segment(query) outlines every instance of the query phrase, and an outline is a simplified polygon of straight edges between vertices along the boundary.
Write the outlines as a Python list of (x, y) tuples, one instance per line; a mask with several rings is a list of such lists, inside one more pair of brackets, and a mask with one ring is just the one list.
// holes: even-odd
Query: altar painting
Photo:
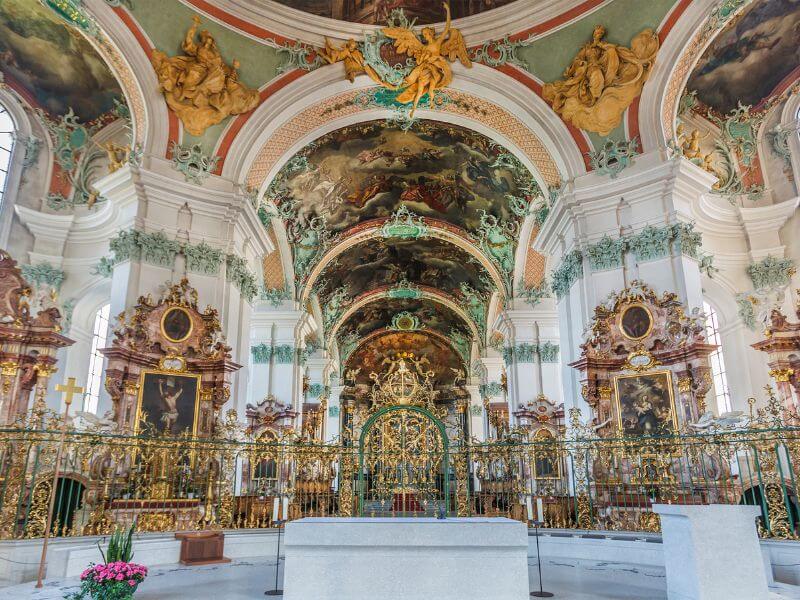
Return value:
[(138, 433), (140, 429), (147, 432), (168, 435), (181, 435), (188, 431), (192, 436), (196, 435), (199, 399), (200, 375), (181, 374), (165, 371), (147, 371), (142, 373), (137, 412), (136, 432)]
[(658, 371), (640, 374), (619, 376), (615, 378), (615, 400), (619, 428), (622, 434), (628, 436), (639, 436), (674, 433), (677, 429), (677, 421), (672, 384), (671, 371)]

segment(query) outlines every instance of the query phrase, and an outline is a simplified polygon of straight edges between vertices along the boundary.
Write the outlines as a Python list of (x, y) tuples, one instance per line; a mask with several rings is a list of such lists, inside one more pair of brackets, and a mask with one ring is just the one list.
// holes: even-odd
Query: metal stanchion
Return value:
[(283, 596), (283, 589), (279, 589), (278, 585), (279, 581), (280, 553), (280, 546), (281, 532), (285, 521), (281, 520), (274, 521), (278, 526), (278, 536), (276, 556), (276, 569), (274, 589), (266, 591), (264, 594), (268, 596)]
[(530, 592), (530, 596), (534, 597), (545, 598), (553, 597), (554, 593), (543, 591), (542, 584), (541, 564), (539, 544), (539, 526), (543, 524), (543, 522), (532, 520), (535, 529), (535, 533), (537, 554), (537, 562), (539, 582), (539, 591)]

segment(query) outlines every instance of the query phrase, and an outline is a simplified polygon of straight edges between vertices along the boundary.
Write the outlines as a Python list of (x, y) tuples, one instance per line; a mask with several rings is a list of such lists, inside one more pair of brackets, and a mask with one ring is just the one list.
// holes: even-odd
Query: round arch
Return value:
[[(381, 228), (387, 219), (377, 219), (367, 224), (357, 226), (359, 230), (343, 239), (328, 250), (316, 264), (309, 274), (300, 299), (301, 304), (308, 300), (315, 283), (323, 273), (328, 264), (349, 249), (355, 246), (380, 237)], [(466, 234), (452, 226), (445, 227), (432, 219), (425, 219), (428, 227), (428, 237), (435, 238), (454, 245), (475, 258), (490, 276), (497, 290), (502, 293), (505, 288), (502, 276), (496, 266), (475, 245), (468, 241)]]
[[(424, 290), (420, 292), (419, 299), (426, 299), (446, 307), (451, 310), (466, 323), (475, 339), (481, 339), (476, 325), (466, 312), (459, 306), (448, 296), (440, 292), (435, 292), (432, 290)], [(369, 292), (356, 299), (340, 317), (335, 322), (330, 331), (329, 338), (334, 339), (339, 328), (347, 319), (363, 307), (386, 298), (386, 289), (378, 289)]]
[[(363, 337), (349, 355), (344, 362), (345, 366), (350, 358), (358, 353), (366, 345), (380, 337), (397, 333), (396, 331), (385, 328), (381, 328)], [(423, 332), (411, 332), (432, 337), (447, 346), (453, 352), (455, 356), (460, 356), (452, 341), (445, 336), (433, 330), (426, 330)], [(465, 368), (469, 367), (469, 363), (464, 363)]]

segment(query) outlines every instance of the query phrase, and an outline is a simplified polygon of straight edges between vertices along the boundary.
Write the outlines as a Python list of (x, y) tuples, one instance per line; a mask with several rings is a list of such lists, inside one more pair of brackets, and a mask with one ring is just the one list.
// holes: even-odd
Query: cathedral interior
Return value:
[[(628, 580), (584, 596), (567, 579), (554, 585), (562, 598), (713, 598), (675, 594), (667, 546), (669, 513), (660, 507), (744, 507), (752, 512), (772, 597), (800, 598), (800, 190), (800, 0), (307, 0), (3, 0), (0, 4), (0, 584), (0, 598), (26, 598), (34, 580), (76, 581), (74, 550), (129, 529), (140, 561), (155, 570), (174, 563), (146, 544), (222, 532), (235, 573), (241, 558), (271, 557), (277, 590), (282, 531), (301, 519), (510, 519), (535, 532), (535, 559), (572, 557), (556, 540), (605, 540), (598, 553), (637, 565), (632, 540), (662, 541), (666, 551), (651, 566), (662, 578), (644, 593)], [(170, 587), (157, 596), (147, 580), (137, 598), (184, 598)]]

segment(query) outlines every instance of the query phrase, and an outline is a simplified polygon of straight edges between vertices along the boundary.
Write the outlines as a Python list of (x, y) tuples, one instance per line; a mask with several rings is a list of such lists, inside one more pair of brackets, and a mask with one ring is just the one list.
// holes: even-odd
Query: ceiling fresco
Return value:
[(109, 112), (114, 106), (114, 99), (124, 97), (116, 80), (102, 59), (80, 33), (64, 24), (46, 8), (34, 0), (1, 0), (0, 5), (0, 69), (6, 77), (22, 86), (41, 108), (52, 115), (64, 115), (71, 108), (82, 122), (92, 121)]
[(511, 153), (488, 138), (464, 127), (433, 121), (419, 121), (407, 132), (382, 120), (355, 124), (324, 135), (293, 157), (276, 177), (267, 194), (285, 211), (290, 210), (295, 220), (307, 224), (317, 217), (324, 217), (326, 230), (335, 234), (366, 220), (390, 216), (403, 205), (419, 216), (445, 220), (472, 233), (480, 229), (482, 210), (503, 222), (515, 222), (516, 218), (509, 196), (525, 201), (539, 191), (532, 176)]
[[(418, 25), (442, 22), (446, 19), (441, 0), (345, 0), (341, 2), (332, 2), (328, 0), (277, 0), (279, 3), (301, 11), (324, 17), (366, 24), (384, 24), (393, 10), (402, 9), (409, 19), (416, 19)], [(450, 0), (450, 6), (453, 18), (460, 18), (476, 14), (511, 3), (514, 0)]]
[(485, 296), (493, 289), (488, 273), (476, 259), (464, 250), (450, 243), (435, 238), (425, 239), (382, 239), (378, 238), (366, 241), (351, 247), (327, 265), (315, 289), (323, 306), (335, 291), (344, 286), (348, 297), (353, 298), (374, 288), (396, 285), (405, 280), (413, 284), (437, 288), (451, 295), (458, 295), (464, 283)]
[(784, 78), (800, 65), (800, 0), (760, 0), (755, 2), (721, 32), (706, 50), (688, 81), (687, 90), (696, 91), (699, 100), (719, 113), (725, 114), (736, 108), (738, 103), (755, 106), (769, 97)]
[(427, 299), (412, 300), (383, 298), (362, 307), (345, 320), (338, 331), (339, 339), (353, 338), (353, 334), (360, 339), (380, 329), (385, 328), (402, 331), (433, 330), (448, 338), (455, 332), (457, 337), (471, 338), (470, 328), (455, 312), (443, 305)]
[(435, 386), (443, 386), (452, 384), (459, 372), (464, 373), (464, 364), (458, 354), (448, 343), (428, 334), (415, 332), (390, 332), (375, 337), (353, 352), (348, 359), (348, 367), (360, 368), (355, 378), (356, 385), (369, 387), (372, 383), (368, 375), (372, 372), (379, 373), (385, 369), (387, 364), (400, 353), (412, 351), (416, 360), (422, 360), (422, 367), (435, 372)]

